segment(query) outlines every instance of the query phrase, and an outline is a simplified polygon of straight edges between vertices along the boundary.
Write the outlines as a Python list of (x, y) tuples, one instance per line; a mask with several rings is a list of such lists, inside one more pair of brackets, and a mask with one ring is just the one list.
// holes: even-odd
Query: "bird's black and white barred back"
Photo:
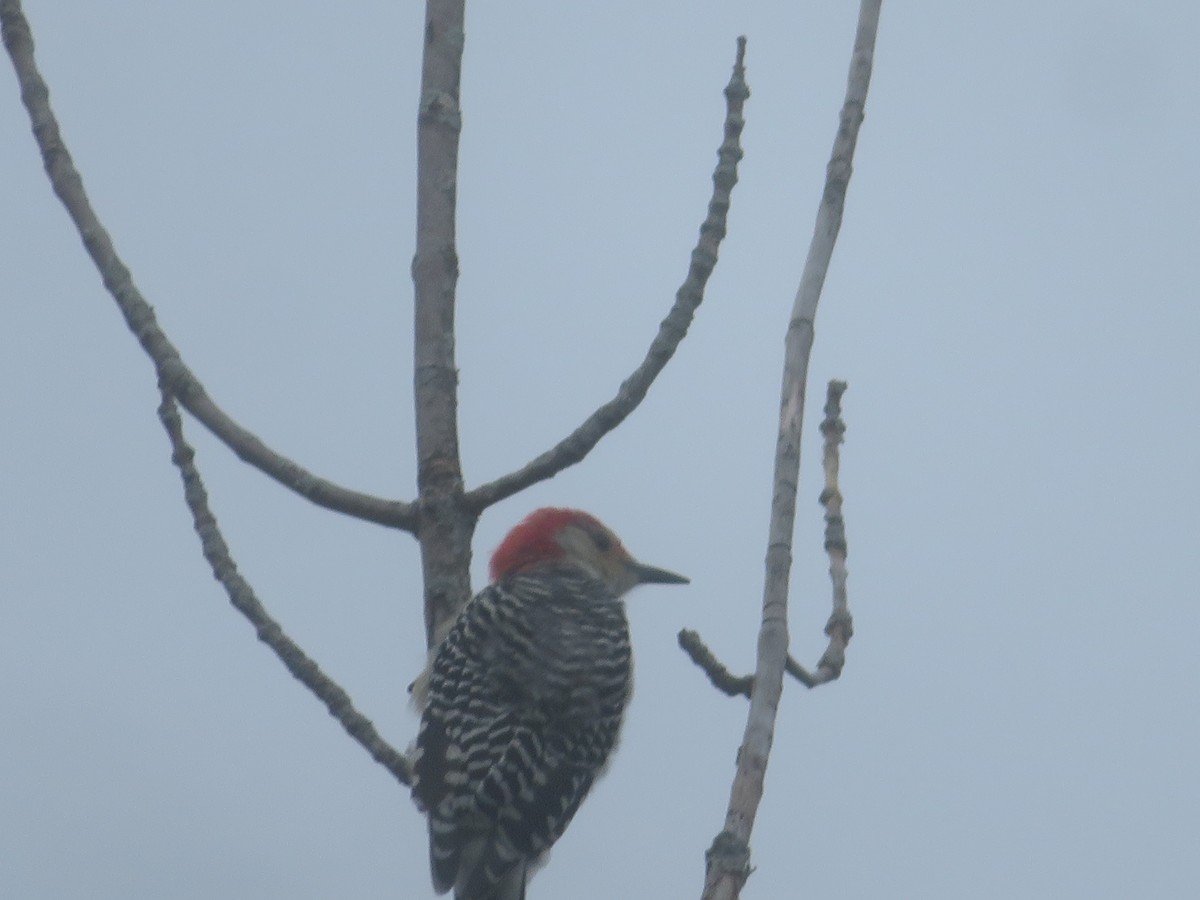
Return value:
[(414, 762), (414, 797), (429, 817), (431, 875), (438, 894), (454, 889), (456, 900), (523, 900), (528, 876), (570, 822), (615, 748), (632, 684), (631, 650), (622, 594), (640, 581), (683, 582), (682, 577), (635, 562), (611, 533), (591, 517), (573, 510), (540, 510), (515, 529), (493, 558), (494, 582), (469, 602), (433, 658)]
[(455, 886), (460, 900), (509, 900), (496, 889), (509, 876), (523, 885), (525, 871), (560, 837), (616, 743), (632, 680), (628, 630), (621, 601), (601, 582), (575, 567), (555, 566), (513, 576), (486, 589), (470, 602), (435, 658), (417, 746), (414, 794), (428, 813), (434, 886), (441, 893)]

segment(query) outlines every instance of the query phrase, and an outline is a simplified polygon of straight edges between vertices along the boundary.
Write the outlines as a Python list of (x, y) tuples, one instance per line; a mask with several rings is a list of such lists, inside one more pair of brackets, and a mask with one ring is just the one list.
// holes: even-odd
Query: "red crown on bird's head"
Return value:
[(563, 527), (572, 524), (580, 525), (586, 529), (607, 532), (606, 528), (593, 516), (580, 510), (568, 508), (545, 507), (536, 510), (511, 529), (491, 557), (489, 570), (492, 582), (535, 564), (560, 559), (565, 556), (565, 549), (558, 543), (557, 536)]

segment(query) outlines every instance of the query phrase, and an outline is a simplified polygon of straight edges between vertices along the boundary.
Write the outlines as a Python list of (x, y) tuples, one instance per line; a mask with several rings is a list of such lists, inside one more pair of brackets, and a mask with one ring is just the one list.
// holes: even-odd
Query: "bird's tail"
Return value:
[(519, 860), (515, 865), (511, 865), (498, 879), (494, 878), (491, 871), (484, 864), (462, 874), (459, 883), (455, 885), (455, 900), (526, 900), (526, 890), (528, 866), (525, 860)]

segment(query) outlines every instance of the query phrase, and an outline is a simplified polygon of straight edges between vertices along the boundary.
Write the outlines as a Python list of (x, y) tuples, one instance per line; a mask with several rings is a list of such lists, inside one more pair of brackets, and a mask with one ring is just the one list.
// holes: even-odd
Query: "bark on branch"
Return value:
[(754, 684), (754, 675), (736, 676), (718, 659), (696, 631), (683, 628), (678, 634), (678, 644), (694, 663), (704, 671), (715, 688), (730, 696), (738, 696), (751, 697)]
[(324, 703), (329, 712), (368, 753), (403, 785), (411, 785), (411, 770), (408, 760), (380, 736), (372, 723), (355, 708), (348, 694), (321, 669), (283, 630), (262, 605), (251, 586), (240, 574), (208, 504), (206, 491), (194, 461), (194, 450), (185, 439), (177, 406), (169, 392), (164, 386), (158, 415), (172, 445), (172, 461), (180, 472), (186, 501), (205, 557), (232, 604), (255, 628), (258, 638), (274, 652), (292, 674)]
[(810, 687), (836, 680), (844, 667), (846, 649), (853, 634), (853, 622), (848, 607), (846, 562), (848, 550), (839, 480), (840, 458), (838, 447), (843, 441), (846, 428), (841, 416), (841, 397), (847, 388), (845, 381), (829, 381), (821, 429), (824, 439), (823, 465), (825, 484), (819, 499), (825, 509), (825, 533), (824, 546), (830, 561), (829, 571), (832, 584), (832, 611), (824, 630), (830, 641), (815, 670), (805, 683)]
[(703, 900), (734, 900), (750, 874), (749, 841), (762, 795), (788, 653), (787, 600), (806, 382), (817, 307), (841, 221), (859, 127), (862, 121), (870, 75), (881, 0), (862, 0), (846, 93), (813, 234), (785, 340), (785, 358), (762, 611), (754, 685), (724, 825), (707, 854)]
[(738, 164), (743, 155), (739, 139), (744, 126), (743, 106), (750, 93), (745, 79), (744, 58), (746, 39), (740, 36), (737, 43), (737, 55), (730, 81), (724, 90), (726, 105), (723, 141), (718, 150), (718, 163), (712, 177), (713, 190), (697, 244), (692, 253), (688, 273), (644, 360), (620, 386), (615, 397), (596, 410), (574, 431), (556, 445), (518, 470), (468, 492), (464, 501), (472, 511), (479, 512), (533, 484), (551, 477), (583, 459), (603, 437), (625, 420), (640, 403), (687, 333), (696, 310), (703, 300), (705, 287), (717, 261), (720, 244), (725, 235), (732, 190), (738, 179)]
[(424, 605), (427, 646), (434, 647), (471, 595), (469, 568), (472, 538), (478, 515), (464, 505), (457, 419), (457, 378), (454, 326), (458, 262), (456, 248), (457, 167), (462, 121), (460, 102), (461, 63), (464, 45), (464, 0), (427, 0), (418, 123), (417, 231), (412, 270), (414, 286), (414, 391), (420, 521), (419, 535), (425, 591)]
[[(824, 442), (823, 464), (825, 480), (819, 499), (825, 510), (824, 546), (829, 556), (832, 587), (832, 611), (824, 630), (830, 642), (813, 671), (806, 669), (788, 653), (784, 670), (809, 689), (838, 679), (844, 666), (846, 648), (853, 634), (853, 623), (848, 607), (846, 584), (847, 541), (841, 508), (842, 498), (839, 483), (839, 447), (846, 429), (841, 416), (840, 399), (847, 386), (845, 382), (835, 380), (828, 383), (824, 420), (821, 425)], [(703, 670), (716, 688), (729, 696), (751, 697), (755, 681), (753, 675), (735, 676), (712, 652), (697, 632), (685, 629), (678, 633), (679, 645), (697, 666)]]
[(130, 271), (118, 255), (110, 237), (94, 211), (63, 139), (50, 103), (48, 87), (37, 69), (31, 32), (18, 0), (0, 0), (0, 27), (19, 82), (22, 100), (28, 111), (34, 136), (52, 187), (66, 209), (106, 287), (117, 304), (127, 324), (155, 366), (159, 380), (184, 407), (244, 461), (317, 505), (365, 520), (409, 531), (416, 531), (415, 509), (412, 504), (378, 497), (346, 488), (319, 477), (267, 446), (262, 440), (231, 418), (211, 398), (157, 322), (153, 310), (134, 283)]
[[(698, 632), (690, 629), (682, 629), (677, 636), (679, 646), (706, 675), (715, 688), (729, 696), (751, 697), (755, 681), (753, 674), (736, 676), (725, 666), (708, 646)], [(813, 674), (792, 657), (789, 652), (785, 665), (785, 671), (806, 687), (812, 688), (831, 680), (837, 676), (823, 678), (818, 674)], [(824, 655), (819, 666), (825, 662)]]

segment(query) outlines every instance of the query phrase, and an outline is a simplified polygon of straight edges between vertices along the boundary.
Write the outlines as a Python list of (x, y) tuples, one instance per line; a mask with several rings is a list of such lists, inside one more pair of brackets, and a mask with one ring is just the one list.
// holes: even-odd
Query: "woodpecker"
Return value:
[(413, 798), (428, 817), (432, 882), (439, 896), (453, 889), (456, 900), (523, 900), (529, 875), (564, 831), (596, 779), (603, 773), (618, 737), (632, 685), (631, 649), (622, 595), (640, 583), (683, 584), (688, 578), (635, 561), (610, 530), (588, 513), (572, 509), (542, 507), (511, 530), (490, 559), (491, 584), (470, 600), (433, 656), (414, 756)]

